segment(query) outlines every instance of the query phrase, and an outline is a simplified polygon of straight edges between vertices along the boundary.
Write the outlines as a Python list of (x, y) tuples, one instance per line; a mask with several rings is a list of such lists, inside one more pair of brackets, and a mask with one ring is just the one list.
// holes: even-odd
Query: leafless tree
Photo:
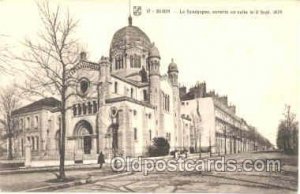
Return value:
[(16, 127), (17, 123), (14, 120), (12, 116), (13, 111), (19, 106), (19, 100), (20, 102), (19, 96), (15, 87), (9, 87), (2, 89), (0, 92), (0, 122), (3, 126), (5, 131), (4, 136), (6, 137), (3, 139), (8, 139), (8, 158), (9, 160), (13, 159), (12, 146), (13, 136), (15, 135), (16, 131)]
[(45, 95), (50, 94), (58, 97), (61, 102), (60, 111), (61, 115), (60, 146), (59, 151), (60, 155), (59, 178), (62, 182), (66, 177), (64, 168), (65, 154), (65, 147), (66, 119), (67, 103), (68, 99), (73, 95), (71, 88), (77, 84), (77, 79), (73, 76), (72, 71), (78, 63), (80, 58), (78, 54), (79, 52), (78, 40), (73, 37), (78, 23), (78, 21), (71, 17), (68, 11), (62, 11), (61, 7), (57, 6), (53, 10), (48, 1), (42, 1), (42, 3), (37, 3), (38, 8), (43, 27), (41, 31), (37, 35), (34, 41), (26, 39), (24, 44), (27, 49), (23, 56), (17, 58), (26, 64), (29, 71), (27, 74), (28, 80), (23, 88), (25, 92), (27, 92), (32, 95)]
[(8, 36), (4, 34), (0, 34), (0, 75), (6, 73), (10, 73), (10, 67), (9, 62), (10, 60), (9, 45), (6, 41), (6, 40)]

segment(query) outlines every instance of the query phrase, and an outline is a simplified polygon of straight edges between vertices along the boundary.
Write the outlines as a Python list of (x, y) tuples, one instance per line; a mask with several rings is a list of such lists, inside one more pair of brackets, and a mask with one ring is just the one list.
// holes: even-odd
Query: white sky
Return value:
[[(222, 95), (228, 95), (229, 101), (237, 106), (237, 114), (253, 125), (257, 127), (259, 132), (269, 139), (275, 144), (277, 128), (285, 104), (291, 105), (299, 121), (300, 109), (299, 95), (300, 85), (300, 11), (300, 1), (226, 1), (226, 5), (223, 1), (200, 1), (168, 0), (164, 1), (132, 0), (132, 5), (142, 5), (142, 15), (133, 18), (133, 24), (141, 28), (156, 45), (160, 51), (162, 59), (161, 73), (165, 73), (172, 57), (178, 65), (180, 82), (191, 87), (197, 80), (206, 81), (208, 90), (214, 90)], [(116, 0), (112, 1), (88, 0), (66, 0), (57, 2), (68, 7), (73, 16), (80, 21), (77, 35), (83, 44), (83, 48), (87, 50), (90, 59), (96, 61), (103, 55), (108, 56), (111, 38), (116, 31), (127, 24), (128, 10), (128, 1)], [(35, 3), (31, 0), (0, 0), (0, 34), (8, 35), (5, 41), (11, 45), (15, 52), (23, 52), (17, 43), (27, 37), (34, 39), (34, 35), (40, 28), (38, 15)], [(226, 10), (254, 10), (281, 9), (284, 13), (280, 15), (262, 15), (252, 16), (248, 15), (196, 16), (178, 14), (179, 8), (185, 9)], [(145, 8), (171, 8), (171, 14), (145, 14)], [(8, 85), (19, 79), (20, 75), (14, 77), (2, 75), (0, 86)], [(22, 64), (14, 64), (20, 67)]]

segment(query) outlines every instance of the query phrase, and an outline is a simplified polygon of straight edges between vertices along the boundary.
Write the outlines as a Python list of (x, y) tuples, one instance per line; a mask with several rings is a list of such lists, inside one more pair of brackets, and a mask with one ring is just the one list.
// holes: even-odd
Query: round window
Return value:
[(80, 92), (83, 94), (85, 94), (87, 91), (89, 87), (89, 81), (86, 79), (82, 79), (80, 82)]

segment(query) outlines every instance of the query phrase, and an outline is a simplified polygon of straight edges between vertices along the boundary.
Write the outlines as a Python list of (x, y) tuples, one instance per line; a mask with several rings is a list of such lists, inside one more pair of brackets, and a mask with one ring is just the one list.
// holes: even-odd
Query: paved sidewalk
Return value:
[(31, 190), (37, 188), (49, 187), (50, 188), (58, 186), (73, 184), (73, 182), (80, 183), (86, 183), (93, 180), (90, 179), (95, 180), (99, 178), (109, 176), (117, 173), (112, 172), (109, 166), (105, 166), (103, 169), (99, 169), (98, 167), (82, 169), (75, 170), (75, 169), (70, 170), (66, 170), (66, 175), (71, 181), (63, 183), (56, 181), (56, 176), (58, 172), (48, 171), (39, 171), (28, 173), (14, 173), (10, 174), (0, 175), (0, 187), (1, 191), (24, 191)]

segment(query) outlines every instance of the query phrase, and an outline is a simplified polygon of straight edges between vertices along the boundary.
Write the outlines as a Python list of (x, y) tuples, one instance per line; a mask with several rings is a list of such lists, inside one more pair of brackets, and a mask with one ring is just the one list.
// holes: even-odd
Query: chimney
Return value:
[(228, 106), (228, 100), (227, 96), (221, 96), (223, 97), (219, 97), (219, 99), (221, 102), (222, 103), (227, 106)]
[(183, 86), (179, 88), (179, 93), (180, 97), (184, 96), (186, 94), (187, 90), (186, 86)]
[(229, 108), (231, 111), (232, 112), (235, 114), (236, 114), (236, 106), (232, 105), (230, 106), (229, 107)]

